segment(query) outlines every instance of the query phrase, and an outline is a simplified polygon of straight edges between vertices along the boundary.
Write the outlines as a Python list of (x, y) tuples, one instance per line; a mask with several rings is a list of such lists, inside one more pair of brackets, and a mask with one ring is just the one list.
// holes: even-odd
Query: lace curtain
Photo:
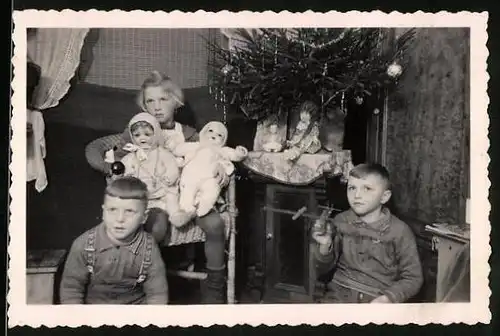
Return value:
[(85, 37), (89, 29), (70, 29), (42, 28), (36, 30), (35, 34), (28, 37), (28, 60), (38, 65), (41, 71), (41, 77), (32, 97), (32, 110), (28, 109), (27, 120), (32, 129), (32, 133), (28, 134), (27, 163), (27, 181), (36, 180), (35, 187), (38, 192), (42, 191), (49, 185), (45, 168), (44, 159), (47, 154), (47, 149), (45, 145), (45, 127), (41, 111), (56, 106), (69, 90), (70, 86), (70, 80), (74, 75), (80, 61), (80, 54)]
[(90, 29), (46, 28), (42, 28), (37, 30), (33, 43), (33, 50), (29, 50), (29, 56), (41, 69), (41, 79), (34, 95), (34, 106), (39, 110), (44, 110), (56, 106), (61, 98), (67, 93), (70, 87), (69, 81), (74, 75), (80, 61), (80, 54), (85, 37)]

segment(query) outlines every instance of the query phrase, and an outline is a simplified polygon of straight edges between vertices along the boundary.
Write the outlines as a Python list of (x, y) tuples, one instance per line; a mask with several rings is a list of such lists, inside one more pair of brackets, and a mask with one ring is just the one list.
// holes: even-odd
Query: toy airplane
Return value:
[(308, 207), (304, 206), (296, 211), (294, 211), (269, 207), (263, 207), (263, 210), (266, 210), (278, 213), (287, 214), (292, 215), (292, 220), (296, 220), (302, 216), (310, 219), (328, 221), (330, 216), (332, 212), (341, 212), (342, 210), (336, 208), (318, 205), (318, 208), (323, 209), (322, 213), (319, 215), (315, 213), (306, 213)]

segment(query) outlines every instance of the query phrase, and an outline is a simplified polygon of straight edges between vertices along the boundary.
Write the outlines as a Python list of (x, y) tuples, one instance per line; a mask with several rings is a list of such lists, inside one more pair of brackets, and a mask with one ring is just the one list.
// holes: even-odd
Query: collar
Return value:
[(138, 255), (140, 244), (141, 246), (143, 235), (141, 229), (138, 230), (134, 238), (130, 242), (121, 244), (116, 244), (108, 237), (104, 223), (100, 224), (96, 236), (96, 240), (99, 252), (103, 252), (110, 249), (117, 247), (122, 247), (134, 254)]
[(160, 123), (160, 125), (161, 129), (166, 130), (171, 130), (175, 129), (177, 123), (174, 121), (170, 122), (172, 123)]
[(365, 222), (350, 208), (346, 213), (346, 217), (348, 222), (352, 224), (369, 228), (376, 231), (384, 232), (389, 228), (389, 224), (392, 216), (390, 210), (386, 207), (382, 207), (381, 212), (382, 215), (379, 220), (369, 224)]

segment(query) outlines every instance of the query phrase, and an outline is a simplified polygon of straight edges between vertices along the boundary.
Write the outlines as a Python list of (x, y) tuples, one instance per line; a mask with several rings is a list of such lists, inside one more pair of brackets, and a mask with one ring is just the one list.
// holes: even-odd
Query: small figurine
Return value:
[(278, 126), (276, 123), (272, 123), (269, 127), (269, 134), (267, 138), (267, 141), (263, 146), (264, 151), (269, 152), (279, 152), (281, 151), (283, 146), (282, 146), (278, 132)]

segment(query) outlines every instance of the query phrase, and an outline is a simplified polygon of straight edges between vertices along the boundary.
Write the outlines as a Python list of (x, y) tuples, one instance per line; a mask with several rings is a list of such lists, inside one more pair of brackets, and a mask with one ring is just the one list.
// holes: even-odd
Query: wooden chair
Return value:
[[(223, 191), (225, 203), (224, 209), (220, 214), (225, 224), (226, 234), (226, 239), (228, 240), (227, 261), (227, 304), (235, 304), (235, 261), (236, 247), (235, 249), (236, 233), (235, 226), (236, 222), (237, 212), (235, 196), (235, 176), (233, 175), (230, 179), (228, 186)], [(180, 229), (172, 227), (169, 239), (166, 244), (167, 247), (203, 242), (205, 241), (205, 233), (193, 221)], [(194, 279), (203, 280), (208, 276), (205, 272), (199, 272), (184, 270), (168, 269), (167, 273), (171, 275), (178, 276), (187, 279)]]
[[(223, 191), (225, 203), (225, 210), (221, 212), (221, 216), (225, 223), (226, 233), (226, 238), (229, 244), (227, 253), (228, 257), (227, 266), (227, 303), (231, 304), (235, 303), (235, 246), (236, 235), (235, 224), (237, 214), (235, 190), (235, 176), (232, 174), (229, 184)], [(172, 227), (171, 233), (166, 246), (175, 246), (203, 242), (205, 241), (205, 233), (197, 226), (193, 222), (180, 229)], [(96, 139), (86, 146), (85, 153), (87, 161), (95, 170), (101, 170), (100, 163), (100, 158), (96, 162), (95, 153), (100, 153), (101, 149), (106, 148), (112, 148), (115, 144), (120, 142), (121, 134), (113, 134)], [(189, 279), (204, 279), (208, 276), (206, 273), (181, 270), (168, 270), (169, 274)]]

